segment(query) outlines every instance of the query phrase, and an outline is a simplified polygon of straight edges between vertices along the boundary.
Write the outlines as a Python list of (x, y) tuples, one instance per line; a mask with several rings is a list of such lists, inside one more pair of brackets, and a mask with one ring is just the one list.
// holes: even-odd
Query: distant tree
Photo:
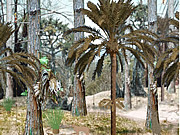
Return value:
[[(160, 38), (163, 39), (168, 35), (169, 25), (169, 20), (168, 18), (164, 18), (158, 17), (157, 20), (157, 33)], [(161, 101), (164, 101), (164, 88), (163, 79), (165, 70), (164, 72), (164, 69), (162, 73), (159, 77), (158, 79), (157, 77), (157, 81), (160, 80), (159, 83), (160, 81), (161, 91)], [(159, 48), (157, 49), (158, 51), (159, 56), (163, 54), (163, 52), (164, 54), (167, 48), (167, 42), (162, 41), (164, 42), (159, 42)]]
[[(137, 59), (133, 57), (133, 65), (132, 74), (131, 89), (132, 94), (138, 96), (146, 96), (146, 92), (144, 90), (144, 86), (146, 86), (146, 80), (148, 79), (147, 74), (147, 63), (145, 66), (145, 70)], [(142, 5), (142, 3), (140, 3), (136, 9), (134, 11), (131, 17), (130, 18), (131, 23), (134, 28), (138, 30), (139, 29), (147, 29), (148, 25), (148, 9), (147, 5)], [(137, 47), (136, 49), (138, 49)], [(144, 85), (143, 83), (144, 81)]]
[(133, 27), (136, 29), (144, 29), (148, 27), (148, 23), (147, 25), (148, 21), (148, 6), (146, 5), (138, 4), (137, 8), (135, 9), (131, 17), (130, 18), (130, 22), (131, 22)]
[(51, 68), (53, 73), (55, 73), (56, 69), (56, 60), (57, 56), (61, 56), (59, 55), (65, 56), (67, 53), (68, 48), (72, 45), (73, 40), (73, 36), (71, 35), (65, 38), (62, 37), (63, 33), (68, 30), (68, 24), (64, 24), (58, 19), (48, 18), (47, 20), (46, 18), (41, 20), (41, 29), (45, 29), (41, 32), (41, 46), (43, 55), (46, 55), (50, 57), (50, 68)]
[(177, 13), (175, 15), (176, 19), (171, 19), (170, 22), (171, 25), (176, 26), (174, 27), (178, 29), (176, 29), (171, 32), (168, 36), (161, 38), (160, 42), (170, 42), (175, 46), (172, 48), (170, 48), (165, 51), (158, 59), (156, 66), (156, 68), (154, 72), (154, 75), (157, 77), (161, 75), (164, 70), (164, 75), (162, 79), (162, 84), (166, 83), (166, 84), (168, 87), (173, 79), (175, 79), (176, 80), (179, 74), (180, 67), (179, 58), (179, 12), (175, 12)]
[[(0, 55), (1, 53), (0, 62), (0, 71), (1, 81), (0, 85), (5, 89), (4, 82), (6, 82), (6, 77), (5, 73), (9, 73), (16, 81), (21, 87), (23, 87), (25, 86), (21, 84), (23, 83), (27, 86), (31, 88), (34, 82), (34, 78), (35, 80), (38, 76), (38, 70), (37, 72), (38, 66), (38, 61), (34, 56), (24, 53), (13, 53), (13, 51), (8, 47), (7, 49), (5, 46), (6, 41), (7, 41), (10, 36), (14, 31), (12, 30), (12, 26), (11, 26), (8, 24), (0, 24)], [(31, 65), (31, 67), (28, 67), (21, 63), (25, 63)], [(9, 55), (7, 56), (4, 55), (6, 54), (4, 53), (9, 52)], [(33, 61), (37, 60), (37, 63)], [(11, 69), (15, 69), (16, 71), (16, 72), (13, 70)], [(10, 69), (9, 69), (6, 67), (10, 67)], [(27, 59), (28, 57), (30, 59)], [(25, 58), (26, 56), (27, 58)]]

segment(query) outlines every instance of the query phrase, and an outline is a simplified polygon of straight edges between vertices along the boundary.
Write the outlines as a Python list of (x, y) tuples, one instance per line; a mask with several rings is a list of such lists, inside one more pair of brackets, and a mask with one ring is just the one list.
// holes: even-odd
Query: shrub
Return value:
[(14, 104), (14, 100), (7, 98), (9, 99), (5, 99), (2, 104), (6, 111), (9, 112), (10, 112), (13, 104)]
[(58, 109), (50, 109), (46, 111), (45, 115), (49, 126), (53, 129), (59, 129), (59, 127), (64, 116), (64, 114), (62, 110)]

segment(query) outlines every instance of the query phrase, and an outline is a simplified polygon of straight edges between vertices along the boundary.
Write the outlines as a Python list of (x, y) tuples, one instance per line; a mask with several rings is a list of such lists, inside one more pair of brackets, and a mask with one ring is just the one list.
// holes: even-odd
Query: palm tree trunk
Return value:
[(114, 51), (111, 55), (111, 99), (112, 103), (111, 110), (111, 135), (116, 135), (116, 102), (115, 104), (116, 96), (116, 54)]

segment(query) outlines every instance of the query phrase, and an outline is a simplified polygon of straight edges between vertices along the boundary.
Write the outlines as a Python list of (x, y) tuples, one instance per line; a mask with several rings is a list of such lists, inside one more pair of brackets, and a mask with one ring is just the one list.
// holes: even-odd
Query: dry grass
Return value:
[[(61, 132), (62, 130), (64, 134), (69, 133), (69, 135), (72, 135), (74, 132), (72, 127), (73, 125), (80, 126), (84, 126), (89, 128), (90, 130), (91, 135), (109, 135), (110, 133), (110, 115), (107, 110), (100, 110), (102, 112), (98, 114), (97, 110), (99, 110), (97, 105), (98, 101), (102, 100), (101, 99), (109, 97), (110, 92), (103, 92), (101, 93), (96, 94), (95, 99), (95, 104), (94, 108), (98, 108), (96, 109), (92, 110), (95, 111), (90, 113), (85, 117), (72, 117), (70, 113), (71, 112), (64, 111), (64, 117), (62, 123), (60, 127), (60, 133), (63, 133)], [(18, 102), (16, 102), (12, 109), (11, 114), (8, 114), (2, 106), (0, 106), (0, 135), (19, 135), (23, 134), (24, 129), (25, 125), (26, 109), (25, 105), (26, 103), (26, 98), (24, 97), (19, 97), (14, 99)], [(142, 109), (142, 105), (146, 106), (147, 104), (147, 98), (139, 97), (133, 97), (132, 102), (133, 100), (133, 110), (126, 112), (119, 111), (118, 113), (117, 120), (117, 135), (134, 135), (138, 134), (149, 135), (153, 134), (147, 131), (146, 132), (144, 125), (144, 121), (141, 121), (137, 119), (131, 120), (127, 118), (122, 117), (119, 113), (127, 113), (135, 111), (138, 111), (141, 106)], [(168, 119), (169, 118), (171, 113), (174, 114), (172, 117), (177, 113), (173, 111), (173, 108), (179, 105), (178, 102), (178, 98), (179, 100), (178, 94), (168, 94), (166, 91), (165, 96), (166, 101), (160, 102), (159, 101), (160, 112), (168, 112), (167, 121), (166, 119), (161, 121), (162, 133), (162, 135), (178, 135), (179, 130), (178, 128), (178, 124), (173, 123), (175, 124), (169, 122)], [(51, 129), (48, 125), (45, 119), (46, 118), (43, 118), (45, 135), (49, 132), (50, 134), (51, 130)], [(87, 98), (86, 96), (87, 105), (91, 108), (93, 108), (92, 102), (93, 98), (93, 96), (88, 96)], [(145, 108), (144, 111), (146, 111)], [(136, 115), (138, 114), (133, 114)]]

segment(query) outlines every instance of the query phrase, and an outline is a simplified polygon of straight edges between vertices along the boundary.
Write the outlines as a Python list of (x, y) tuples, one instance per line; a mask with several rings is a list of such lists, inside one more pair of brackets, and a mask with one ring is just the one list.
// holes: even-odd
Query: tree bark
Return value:
[[(130, 57), (126, 56), (125, 61), (125, 87), (124, 98), (125, 108), (126, 110), (131, 109), (131, 98), (130, 83), (129, 68), (128, 66), (129, 58)], [(128, 17), (127, 22), (127, 24), (130, 24), (130, 20)], [(126, 29), (125, 33), (129, 33), (131, 31), (127, 30)], [(127, 53), (127, 56), (129, 52), (126, 51), (125, 53)]]
[(25, 131), (24, 135), (44, 135), (43, 127), (42, 116), (41, 104), (36, 101), (36, 99), (33, 94), (31, 90), (28, 90), (28, 100), (27, 111), (26, 120)]
[[(6, 94), (6, 98), (13, 98), (13, 83), (11, 75), (8, 73), (7, 74), (7, 79)], [(11, 18), (12, 14), (12, 0), (8, 0), (6, 1), (7, 7), (7, 16), (6, 21), (10, 23), (12, 20), (12, 16)], [(6, 47), (13, 48), (11, 47), (12, 43), (12, 35), (8, 40), (6, 44)], [(9, 54), (10, 53), (7, 53), (7, 57)]]
[[(44, 135), (43, 129), (42, 116), (41, 104), (40, 103), (34, 96), (33, 92), (34, 91), (29, 88), (26, 89), (28, 89), (28, 93), (27, 102), (28, 100), (27, 107), (27, 111), (26, 120), (25, 131), (24, 135)], [(30, 0), (28, 4), (29, 17), (29, 21), (30, 23), (29, 28), (28, 37), (30, 41), (28, 45), (28, 52), (37, 57), (38, 59), (39, 57), (39, 49), (40, 45), (39, 38), (40, 18), (40, 0)], [(34, 81), (36, 81), (35, 79)]]
[(114, 51), (111, 55), (111, 99), (112, 103), (111, 110), (111, 135), (116, 135), (116, 104), (115, 102), (116, 98), (116, 61), (117, 63), (116, 58), (116, 54)]
[[(85, 91), (82, 92), (82, 85), (80, 79), (79, 81), (80, 77), (79, 75), (78, 77), (78, 73), (77, 73), (74, 78), (74, 87), (73, 96), (72, 109), (72, 113), (73, 117), (75, 115), (77, 116), (82, 115), (86, 115), (87, 113), (86, 105), (85, 100)], [(79, 26), (83, 26), (84, 24), (84, 16), (81, 12), (80, 8), (84, 8), (84, 0), (73, 0), (74, 19), (74, 26), (75, 28)], [(84, 37), (84, 33), (83, 32), (79, 32), (74, 34), (74, 42), (75, 42)]]
[(86, 116), (87, 114), (86, 102), (85, 95), (85, 88), (84, 81), (85, 80), (81, 79), (82, 80), (78, 79), (78, 85), (80, 92), (80, 101), (79, 101), (81, 105), (80, 108), (81, 106), (81, 115)]
[[(174, 17), (174, 0), (168, 0), (168, 18), (173, 19)], [(173, 79), (168, 87), (168, 92), (171, 93), (175, 93), (176, 92), (175, 89), (175, 79)], [(173, 25), (169, 25), (169, 29), (172, 30), (174, 29), (174, 26)], [(174, 44), (173, 46), (173, 43), (169, 43), (168, 47), (169, 45), (169, 48), (173, 48)]]
[[(155, 89), (151, 87), (157, 87), (157, 81), (156, 84), (153, 75), (153, 67), (150, 67), (148, 64), (148, 102), (147, 111), (146, 122), (146, 126), (148, 129), (152, 129), (153, 133), (160, 134), (160, 127), (158, 111), (158, 103), (157, 88)], [(157, 33), (157, 0), (148, 0), (148, 20), (149, 30), (155, 33)], [(152, 94), (152, 92), (155, 93), (157, 94)], [(156, 100), (156, 102), (153, 101)]]
[(3, 23), (4, 23), (4, 9), (3, 11), (4, 5), (2, 0), (0, 0), (1, 7), (2, 15), (1, 17), (0, 15), (0, 22)]
[(125, 108), (126, 110), (131, 109), (132, 105), (131, 104), (131, 94), (130, 87), (130, 83), (129, 70), (128, 63), (125, 59), (125, 91), (124, 98)]

